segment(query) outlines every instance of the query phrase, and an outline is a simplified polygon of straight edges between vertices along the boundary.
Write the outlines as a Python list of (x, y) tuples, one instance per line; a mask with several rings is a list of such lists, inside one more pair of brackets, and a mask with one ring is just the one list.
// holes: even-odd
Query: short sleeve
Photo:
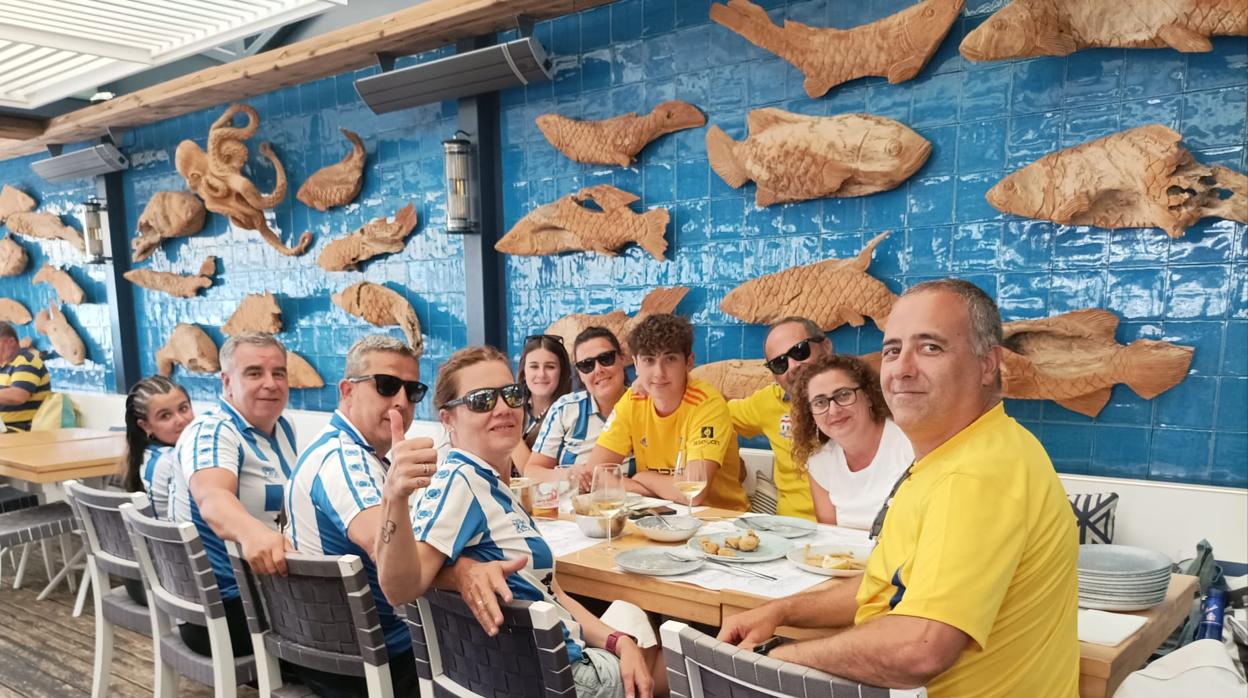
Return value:
[(446, 564), (453, 564), (467, 547), (475, 545), (489, 529), (481, 506), (474, 495), (468, 476), (462, 469), (447, 469), (436, 472), (430, 484), (422, 493), (412, 514), (412, 526), (415, 540), (429, 544), (447, 557)]
[(242, 446), (239, 434), (223, 420), (209, 419), (189, 426), (190, 433), (179, 440), (178, 449), (178, 465), (185, 481), (189, 483), (193, 475), (200, 470), (211, 468), (224, 468), (237, 477), (240, 471), (242, 462)]
[(626, 456), (632, 453), (632, 421), (634, 399), (631, 390), (626, 390), (614, 407), (597, 440), (597, 445), (606, 448), (615, 453)]
[(745, 438), (753, 438), (763, 434), (760, 426), (761, 420), (757, 406), (759, 393), (757, 392), (746, 398), (732, 400), (727, 403), (729, 412), (734, 428), (739, 435)]
[(381, 503), (381, 474), (378, 466), (371, 462), (364, 450), (355, 446), (346, 446), (331, 451), (319, 470), (318, 477), (321, 487), (313, 489), (312, 498), (318, 510), (333, 511), (344, 528), (344, 535), (355, 517), (365, 510)]
[(974, 476), (955, 473), (945, 478), (930, 494), (909, 578), (904, 580), (904, 593), (892, 613), (939, 621), (964, 631), (983, 649), (1022, 555), (1025, 538), (1020, 532), (1026, 528), (1025, 506), (1012, 498), (1002, 496), (1001, 488)]
[(567, 410), (575, 407), (575, 403), (566, 400), (566, 396), (560, 398), (547, 415), (541, 427), (532, 451), (557, 460), (566, 435), (566, 424), (564, 415)]
[(690, 460), (709, 460), (722, 465), (730, 445), (735, 441), (736, 436), (726, 403), (723, 399), (710, 398), (695, 406), (686, 423), (684, 441), (686, 445), (686, 457)]

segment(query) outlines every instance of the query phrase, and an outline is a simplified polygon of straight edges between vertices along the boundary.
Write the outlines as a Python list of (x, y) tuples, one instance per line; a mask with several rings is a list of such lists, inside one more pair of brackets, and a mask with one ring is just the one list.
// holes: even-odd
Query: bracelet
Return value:
[(626, 637), (632, 640), (636, 643), (637, 641), (635, 637), (629, 634), (617, 630), (610, 633), (606, 640), (604, 649), (614, 655), (619, 656), (618, 647), (617, 648), (618, 642), (621, 637)]

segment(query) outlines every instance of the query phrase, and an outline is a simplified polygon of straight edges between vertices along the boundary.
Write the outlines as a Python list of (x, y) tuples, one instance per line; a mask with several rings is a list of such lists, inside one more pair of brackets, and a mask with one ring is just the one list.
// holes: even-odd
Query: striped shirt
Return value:
[(344, 414), (336, 410), (329, 423), (300, 455), (287, 488), (286, 502), (289, 524), (287, 535), (295, 549), (304, 553), (320, 555), (356, 555), (360, 557), (372, 590), (389, 655), (393, 657), (410, 650), (411, 640), (409, 632), (386, 599), (379, 585), (376, 566), (369, 553), (349, 539), (348, 530), (355, 517), (365, 510), (381, 504), (381, 490), (389, 464), (378, 455)]
[(32, 419), (40, 406), (51, 394), (51, 382), (49, 373), (38, 350), (31, 347), (19, 350), (12, 360), (0, 367), (0, 388), (9, 387), (22, 388), (31, 394), (24, 403), (0, 405), (0, 417), (8, 430), (19, 431), (29, 431)]
[(145, 460), (141, 473), (141, 478), (157, 519), (167, 520), (170, 518), (169, 503), (172, 497), (176, 496), (176, 489), (174, 485), (174, 478), (177, 467), (177, 459), (174, 447), (161, 444), (149, 443), (146, 449)]
[(555, 561), (552, 551), (540, 534), (535, 523), (490, 466), (465, 451), (452, 449), (433, 477), (431, 484), (422, 491), (412, 515), (413, 530), (416, 540), (428, 543), (447, 557), (447, 564), (454, 564), (462, 554), (480, 562), (513, 559), (523, 555), (529, 557), (525, 568), (507, 577), (507, 584), (516, 600), (546, 601), (554, 605), (561, 618), (570, 662), (575, 664), (582, 656), (584, 644), (579, 626), (557, 600), (552, 589)]
[(247, 422), (234, 406), (221, 397), (216, 408), (196, 417), (184, 430), (176, 445), (178, 465), (173, 486), (178, 494), (172, 501), (173, 521), (192, 521), (198, 530), (218, 581), (222, 598), (226, 600), (238, 597), (239, 593), (223, 541), (202, 518), (188, 484), (194, 473), (207, 468), (223, 468), (237, 477), (236, 495), (249, 514), (273, 530), (278, 530), (277, 518), (282, 509), (284, 490), (296, 454), (294, 429), (284, 417), (280, 418), (271, 437)]
[[(586, 389), (563, 395), (553, 404), (544, 421), (532, 451), (554, 459), (558, 468), (587, 463), (607, 418), (603, 416), (592, 395)], [(631, 454), (624, 463), (628, 476), (634, 475), (634, 462)]]

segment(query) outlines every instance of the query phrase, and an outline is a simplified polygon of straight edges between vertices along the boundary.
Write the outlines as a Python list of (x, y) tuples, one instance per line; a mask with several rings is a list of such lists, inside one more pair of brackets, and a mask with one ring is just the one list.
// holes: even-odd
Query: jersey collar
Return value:
[(376, 454), (375, 449), (367, 442), (359, 431), (340, 410), (335, 410), (330, 421), (330, 425), (336, 429), (348, 439), (363, 448), (370, 453)]

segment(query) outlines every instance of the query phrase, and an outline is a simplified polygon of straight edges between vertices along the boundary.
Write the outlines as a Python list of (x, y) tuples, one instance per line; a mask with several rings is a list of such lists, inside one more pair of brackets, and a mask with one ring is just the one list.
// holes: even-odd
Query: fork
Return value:
[[(735, 565), (727, 562), (704, 556), (701, 558), (707, 562), (713, 563), (734, 571), (740, 572), (769, 581), (777, 581), (776, 577), (747, 568)], [(690, 561), (696, 558), (685, 557), (669, 551), (665, 554), (672, 559), (683, 561)]]

